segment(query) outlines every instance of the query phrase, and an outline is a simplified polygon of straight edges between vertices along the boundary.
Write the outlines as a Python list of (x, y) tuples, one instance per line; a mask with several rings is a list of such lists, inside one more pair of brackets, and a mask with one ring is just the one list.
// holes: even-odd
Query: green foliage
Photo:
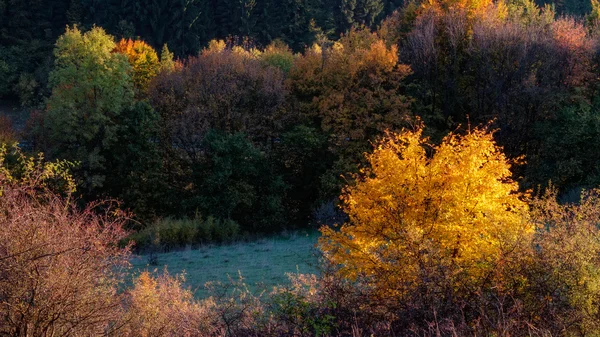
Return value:
[(117, 142), (120, 115), (122, 111), (131, 107), (133, 100), (133, 87), (130, 75), (130, 66), (124, 54), (112, 53), (115, 46), (112, 36), (108, 35), (99, 27), (83, 34), (77, 27), (67, 29), (66, 33), (57, 40), (55, 52), (56, 61), (55, 66), (50, 75), (50, 83), (52, 94), (47, 103), (47, 109), (44, 122), (49, 144), (47, 151), (53, 158), (64, 158), (82, 163), (78, 171), (83, 180), (82, 184), (85, 191), (89, 192), (103, 186), (106, 173), (106, 151)]
[(0, 74), (2, 74), (2, 80), (0, 84), (0, 97), (9, 96), (20, 98), (20, 91), (16, 87), (22, 75), (33, 78), (37, 84), (34, 90), (35, 101), (31, 101), (26, 98), (21, 99), (24, 104), (36, 104), (40, 103), (39, 93), (45, 94), (48, 77), (52, 62), (52, 49), (54, 41), (64, 30), (67, 20), (65, 13), (69, 5), (70, 0), (51, 0), (45, 1), (26, 0), (22, 1), (0, 1)]
[[(0, 76), (5, 79), (8, 79), (10, 75), (10, 69), (9, 64), (2, 58), (4, 58), (2, 54), (5, 54), (4, 48), (0, 48)], [(5, 80), (0, 83), (0, 94), (1, 92), (3, 96), (10, 92), (10, 88), (9, 81)]]
[(272, 66), (266, 66), (253, 52), (239, 47), (227, 48), (223, 41), (215, 41), (200, 55), (187, 61), (183, 67), (159, 75), (151, 91), (152, 103), (161, 114), (161, 153), (164, 159), (166, 180), (172, 197), (167, 199), (177, 201), (170, 205), (171, 214), (192, 215), (197, 211), (220, 218), (236, 220), (245, 230), (264, 231), (281, 228), (284, 222), (283, 198), (286, 188), (271, 159), (270, 150), (274, 146), (285, 111), (286, 90), (282, 71)]
[(55, 51), (56, 63), (51, 75), (52, 96), (48, 100), (41, 135), (45, 139), (47, 151), (52, 158), (65, 158), (80, 163), (75, 172), (85, 198), (91, 199), (103, 194), (120, 198), (144, 220), (150, 219), (162, 210), (164, 188), (161, 173), (162, 163), (157, 142), (159, 134), (159, 116), (147, 102), (134, 100), (134, 87), (131, 75), (131, 68), (126, 55), (114, 52), (115, 48), (114, 38), (98, 27), (84, 33), (74, 26), (58, 39)]
[(204, 219), (198, 216), (192, 219), (182, 219), (166, 218), (155, 222), (146, 228), (131, 235), (128, 239), (134, 241), (136, 249), (142, 252), (146, 251), (169, 250), (184, 247), (188, 245), (193, 245), (215, 243), (223, 243), (230, 242), (235, 239), (240, 235), (240, 228), (238, 224), (232, 220), (226, 220), (220, 219), (210, 216)]
[(327, 137), (317, 129), (304, 125), (299, 125), (282, 134), (280, 142), (276, 144), (272, 156), (276, 161), (284, 181), (289, 188), (285, 204), (285, 208), (290, 220), (297, 222), (300, 226), (304, 226), (311, 213), (312, 209), (320, 198), (320, 188), (319, 179), (332, 165), (328, 151)]
[(70, 171), (74, 167), (73, 163), (65, 160), (47, 161), (42, 153), (32, 156), (27, 155), (15, 144), (8, 146), (3, 143), (0, 147), (0, 171), (4, 184), (13, 184), (34, 195), (46, 196), (46, 192), (56, 195), (68, 197), (76, 190), (76, 184)]
[(125, 206), (131, 208), (139, 219), (147, 221), (160, 214), (164, 214), (166, 207), (165, 199), (167, 195), (164, 177), (163, 164), (158, 143), (160, 127), (160, 116), (146, 101), (138, 101), (132, 106), (123, 110), (119, 116), (114, 145), (108, 148), (105, 153), (106, 173), (102, 191), (123, 201)]
[(287, 322), (302, 334), (309, 334), (313, 336), (329, 336), (335, 329), (335, 317), (327, 313), (328, 306), (333, 303), (315, 303), (309, 301), (301, 294), (291, 291), (285, 291), (273, 295), (270, 299), (270, 309), (276, 320)]
[(600, 115), (597, 104), (592, 105), (582, 102), (583, 103), (565, 107), (557, 111), (553, 117), (537, 124), (535, 131), (536, 141), (539, 145), (537, 155), (530, 157), (529, 161), (527, 178), (524, 182), (527, 186), (536, 187), (540, 185), (545, 188), (550, 180), (553, 186), (562, 191), (584, 187), (594, 187), (600, 185), (600, 168), (597, 164), (600, 160), (600, 155), (597, 150), (600, 137)]
[(267, 157), (247, 140), (244, 135), (239, 133), (230, 135), (215, 131), (210, 131), (206, 136), (204, 142), (205, 158), (198, 166), (193, 168), (197, 193), (198, 207), (203, 214), (207, 214), (226, 219), (232, 219), (241, 224), (244, 230), (261, 231), (276, 229), (282, 226), (284, 212), (282, 199), (285, 191), (285, 186), (281, 178), (274, 171)]
[(260, 54), (259, 58), (268, 66), (272, 66), (280, 69), (284, 74), (288, 74), (294, 63), (294, 55), (284, 42), (279, 40), (275, 40)]

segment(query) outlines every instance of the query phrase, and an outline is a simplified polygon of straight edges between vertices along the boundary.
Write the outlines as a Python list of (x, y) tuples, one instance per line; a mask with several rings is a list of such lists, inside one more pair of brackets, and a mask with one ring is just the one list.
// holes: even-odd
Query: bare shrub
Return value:
[(109, 214), (97, 215), (92, 206), (79, 211), (62, 198), (49, 194), (42, 200), (19, 186), (4, 185), (0, 199), (0, 334), (15, 336), (43, 336), (72, 335), (89, 336), (106, 334), (120, 327), (112, 324), (122, 313), (121, 302), (117, 290), (121, 283), (123, 270), (128, 264), (129, 251), (114, 244), (126, 236), (122, 228), (124, 220), (119, 216), (115, 217)]

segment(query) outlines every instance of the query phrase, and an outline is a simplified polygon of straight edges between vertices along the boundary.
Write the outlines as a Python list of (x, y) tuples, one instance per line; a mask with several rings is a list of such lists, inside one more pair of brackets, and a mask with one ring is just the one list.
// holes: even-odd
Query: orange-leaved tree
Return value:
[(397, 46), (389, 46), (376, 34), (367, 29), (353, 29), (333, 44), (314, 45), (301, 56), (297, 57), (288, 75), (288, 87), (293, 98), (292, 103), (299, 112), (289, 119), (297, 118), (302, 122), (321, 130), (327, 138), (330, 159), (335, 162), (332, 169), (321, 177), (321, 191), (323, 195), (338, 194), (343, 182), (339, 178), (341, 174), (356, 171), (356, 163), (361, 161), (362, 153), (370, 149), (370, 142), (387, 130), (398, 131), (403, 127), (408, 126), (413, 116), (410, 109), (412, 99), (406, 95), (405, 79), (411, 72), (410, 67), (400, 62)]
[(343, 208), (350, 218), (338, 231), (324, 226), (320, 245), (331, 262), (340, 266), (341, 275), (350, 279), (363, 281), (382, 298), (398, 300), (420, 289), (437, 296), (468, 296), (487, 280), (494, 279), (498, 267), (508, 262), (519, 249), (531, 241), (534, 228), (528, 218), (526, 195), (519, 193), (517, 183), (511, 180), (510, 163), (493, 140), (492, 134), (485, 129), (475, 129), (464, 135), (450, 134), (437, 146), (428, 144), (420, 128), (414, 132), (389, 133), (377, 144), (373, 153), (367, 155), (369, 166), (361, 170), (355, 185), (346, 187), (342, 196)]
[(411, 100), (403, 94), (402, 80), (410, 73), (410, 68), (399, 61), (397, 46), (387, 47), (384, 41), (367, 29), (352, 30), (329, 48), (316, 45), (297, 58), (294, 66), (289, 73), (289, 86), (297, 101), (302, 116), (315, 121), (329, 136), (331, 147), (337, 152), (361, 153), (370, 140), (387, 129), (398, 130), (410, 120), (412, 115), (409, 108)]
[(145, 93), (151, 80), (159, 73), (161, 66), (157, 53), (152, 47), (142, 40), (123, 39), (116, 44), (114, 52), (126, 55), (132, 68), (132, 78), (138, 93)]

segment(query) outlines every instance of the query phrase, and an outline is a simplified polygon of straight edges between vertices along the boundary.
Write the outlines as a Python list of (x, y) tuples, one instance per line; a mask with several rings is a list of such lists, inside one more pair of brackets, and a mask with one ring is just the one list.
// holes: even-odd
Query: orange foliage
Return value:
[(566, 71), (565, 72), (564, 84), (572, 86), (584, 86), (589, 79), (593, 78), (592, 67), (592, 60), (594, 56), (596, 48), (591, 38), (587, 35), (585, 27), (580, 23), (571, 18), (562, 18), (564, 19), (554, 21), (551, 27), (552, 35), (557, 47), (557, 52), (563, 54), (567, 62), (562, 64)]
[(411, 72), (409, 67), (399, 63), (397, 46), (387, 47), (384, 41), (375, 34), (365, 30), (352, 30), (329, 48), (324, 49), (317, 45), (306, 51), (304, 55), (297, 58), (289, 76), (289, 86), (298, 99), (304, 117), (319, 121), (322, 130), (330, 133), (330, 140), (333, 148), (339, 149), (359, 147), (361, 152), (367, 141), (379, 133), (389, 129), (398, 129), (410, 119), (409, 110), (410, 100), (402, 95), (401, 81)]
[[(450, 282), (455, 291), (465, 289), (493, 274), (500, 263), (507, 260), (519, 245), (527, 243), (534, 229), (528, 221), (527, 206), (518, 190), (518, 184), (511, 180), (510, 164), (494, 141), (490, 133), (477, 129), (464, 136), (448, 135), (439, 146), (429, 145), (419, 129), (414, 132), (392, 133), (379, 143), (372, 154), (367, 155), (369, 167), (362, 170), (355, 185), (346, 188), (341, 198), (349, 220), (339, 231), (324, 227), (320, 245), (330, 260), (341, 267), (341, 274), (354, 280), (366, 278), (383, 298), (404, 296), (421, 285), (424, 280), (438, 277), (445, 282)], [(427, 155), (427, 148), (434, 152), (432, 156)]]
[(136, 89), (140, 92), (146, 92), (149, 83), (158, 73), (160, 69), (160, 65), (158, 56), (155, 50), (145, 42), (140, 40), (123, 39), (116, 44), (114, 52), (126, 55), (133, 70), (133, 79)]

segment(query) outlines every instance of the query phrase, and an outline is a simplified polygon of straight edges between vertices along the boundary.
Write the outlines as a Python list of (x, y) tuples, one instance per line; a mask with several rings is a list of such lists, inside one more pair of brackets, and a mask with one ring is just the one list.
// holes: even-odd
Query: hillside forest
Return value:
[[(20, 111), (0, 114), (0, 336), (600, 336), (600, 121), (600, 4), (598, 0), (537, 3), (531, 0), (103, 0), (0, 0), (0, 100)], [(318, 229), (319, 274), (290, 274), (290, 283), (259, 292), (250, 291), (241, 278), (227, 284), (207, 283), (211, 296), (196, 299), (181, 275), (151, 272), (130, 276), (132, 254), (150, 254), (254, 239), (282, 231)]]

